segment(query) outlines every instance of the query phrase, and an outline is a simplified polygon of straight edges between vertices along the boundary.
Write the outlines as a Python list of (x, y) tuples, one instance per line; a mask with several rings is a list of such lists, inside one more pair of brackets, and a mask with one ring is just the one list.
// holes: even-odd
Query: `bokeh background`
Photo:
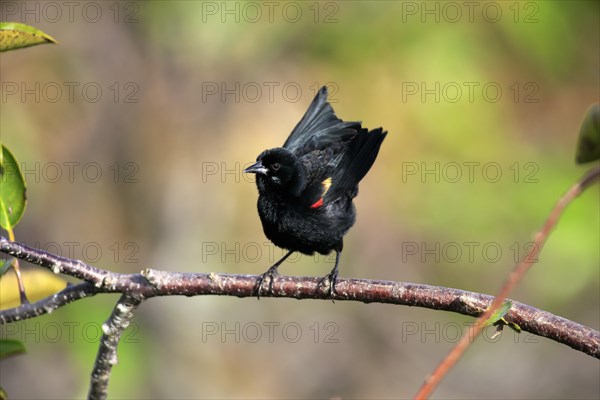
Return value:
[[(17, 240), (119, 272), (135, 272), (148, 267), (176, 271), (260, 274), (284, 253), (265, 240), (256, 210), (256, 187), (241, 171), (264, 149), (281, 145), (321, 85), (328, 84), (337, 116), (390, 131), (376, 163), (359, 188), (357, 223), (345, 239), (340, 276), (426, 283), (493, 294), (524, 252), (555, 202), (587, 169), (573, 163), (579, 125), (587, 107), (599, 99), (599, 3), (594, 1), (494, 2), (207, 2), (191, 1), (105, 2), (2, 2), (2, 20), (36, 25), (60, 43), (1, 54), (1, 139), (21, 163), (28, 181), (29, 208), (16, 231)], [(119, 349), (120, 362), (112, 371), (110, 398), (409, 398), (473, 320), (450, 313), (377, 304), (218, 297), (156, 298), (143, 304)], [(600, 394), (600, 361), (543, 338), (508, 331), (493, 341), (490, 332), (476, 342), (434, 395), (439, 398), (598, 398)], [(0, 384), (12, 398), (80, 398), (86, 394), (101, 327), (118, 297), (104, 295), (76, 302), (41, 318), (1, 327), (2, 337), (24, 340), (29, 352), (0, 362)], [(535, 266), (511, 298), (600, 329), (599, 189), (597, 185), (570, 205)], [(294, 257), (280, 269), (283, 274), (319, 276), (329, 272), (333, 257)], [(15, 287), (3, 279), (3, 295)], [(43, 284), (29, 286), (31, 293), (43, 291)], [(39, 270), (30, 266), (26, 272), (38, 276)]]

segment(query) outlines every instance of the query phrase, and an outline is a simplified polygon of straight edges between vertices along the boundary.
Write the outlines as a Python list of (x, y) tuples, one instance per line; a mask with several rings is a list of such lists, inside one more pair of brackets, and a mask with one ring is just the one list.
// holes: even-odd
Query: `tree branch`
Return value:
[[(84, 276), (90, 281), (66, 289), (48, 298), (35, 303), (0, 312), (0, 320), (2, 324), (36, 316), (81, 298), (101, 293), (119, 293), (141, 300), (157, 296), (182, 295), (186, 296), (215, 295), (246, 297), (254, 297), (258, 276), (205, 273), (178, 273), (148, 269), (139, 274), (123, 274), (97, 269), (81, 262), (68, 259), (12, 242), (0, 237), (0, 251), (47, 268), (61, 271), (72, 276)], [(339, 278), (336, 287), (335, 300), (345, 300), (369, 303), (383, 303), (412, 306), (454, 312), (478, 318), (492, 303), (495, 297), (456, 289), (419, 284)], [(594, 357), (600, 358), (600, 332), (552, 314), (518, 302), (514, 301), (505, 319), (518, 325), (525, 331), (557, 341)], [(264, 297), (286, 297), (300, 299), (329, 299), (326, 288), (319, 286), (320, 278), (279, 276), (274, 280), (272, 293), (265, 293)]]
[(53, 295), (34, 303), (27, 303), (15, 308), (0, 311), (0, 324), (3, 324), (36, 317), (53, 311), (63, 306), (81, 298), (93, 296), (100, 291), (87, 281), (76, 285), (71, 285), (59, 292)]
[(104, 278), (112, 273), (91, 266), (79, 260), (74, 260), (42, 251), (31, 247), (14, 242), (9, 241), (4, 237), (0, 236), (0, 252), (12, 255), (16, 258), (47, 268), (57, 274), (62, 273), (92, 283), (97, 287), (102, 286)]
[(143, 300), (142, 298), (134, 298), (127, 295), (123, 295), (116, 304), (111, 315), (102, 327), (103, 333), (101, 338), (97, 356), (91, 376), (91, 380), (90, 389), (88, 393), (88, 399), (106, 399), (112, 366), (118, 364), (117, 348), (121, 335), (127, 328), (138, 306)]

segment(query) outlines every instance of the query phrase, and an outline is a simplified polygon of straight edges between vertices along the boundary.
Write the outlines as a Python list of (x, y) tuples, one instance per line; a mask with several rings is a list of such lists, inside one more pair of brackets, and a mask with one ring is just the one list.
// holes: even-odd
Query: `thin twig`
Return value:
[(13, 270), (15, 274), (18, 284), (20, 299), (21, 304), (28, 304), (29, 302), (28, 298), (27, 298), (23, 281), (18, 260), (17, 261), (16, 259), (12, 265)]
[[(26, 297), (25, 289), (20, 269), (19, 260), (13, 260), (12, 267), (14, 271), (17, 280), (21, 304), (25, 304), (29, 303), (27, 296)], [(14, 242), (15, 238), (14, 232), (10, 224), (7, 228), (8, 235), (10, 240)]]
[(33, 318), (45, 314), (49, 313), (63, 306), (81, 298), (93, 296), (99, 292), (95, 286), (87, 282), (83, 282), (76, 285), (71, 285), (63, 290), (37, 302), (24, 304), (18, 307), (6, 310), (0, 311), (0, 324)]
[[(533, 248), (518, 265), (514, 268), (491, 305), (478, 319), (472, 328), (462, 336), (461, 340), (455, 345), (430, 376), (425, 381), (415, 396), (415, 399), (427, 399), (448, 372), (458, 361), (473, 340), (485, 327), (485, 323), (502, 305), (510, 293), (522, 279), (529, 269), (534, 265), (543, 246), (554, 228), (567, 205), (587, 188), (600, 178), (600, 167), (596, 167), (586, 174), (561, 197), (554, 207), (542, 228), (535, 236)], [(595, 350), (600, 352), (600, 346)]]
[(127, 295), (123, 295), (116, 304), (111, 315), (102, 327), (103, 334), (100, 339), (100, 343), (96, 359), (91, 377), (90, 389), (88, 395), (88, 399), (92, 400), (103, 399), (107, 398), (108, 385), (112, 368), (118, 362), (117, 349), (121, 335), (127, 328), (139, 304), (142, 302), (143, 298), (134, 298)]

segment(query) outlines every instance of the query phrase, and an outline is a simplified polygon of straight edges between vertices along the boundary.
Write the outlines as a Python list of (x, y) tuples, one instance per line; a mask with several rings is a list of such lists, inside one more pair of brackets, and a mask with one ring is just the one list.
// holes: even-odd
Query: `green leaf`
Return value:
[(0, 280), (2, 277), (10, 267), (14, 261), (16, 259), (13, 257), (11, 257), (3, 263), (2, 267), (0, 267)]
[(2, 150), (0, 154), (0, 226), (7, 230), (11, 229), (18, 223), (24, 212), (26, 205), (26, 185), (18, 164), (13, 156), (5, 146), (2, 146)]
[(512, 302), (508, 300), (506, 300), (498, 310), (497, 310), (485, 321), (484, 326), (488, 326), (493, 325), (498, 321), (504, 319), (504, 317), (511, 307), (512, 306)]
[(28, 25), (12, 22), (0, 22), (0, 52), (29, 47), (31, 46), (48, 43), (57, 43), (56, 40), (42, 31)]
[(23, 343), (17, 340), (6, 339), (2, 339), (0, 342), (0, 359), (6, 358), (6, 357), (17, 354), (22, 353), (26, 351), (26, 349)]
[(576, 153), (576, 161), (578, 164), (582, 164), (600, 159), (600, 104), (593, 104), (587, 111), (581, 125)]

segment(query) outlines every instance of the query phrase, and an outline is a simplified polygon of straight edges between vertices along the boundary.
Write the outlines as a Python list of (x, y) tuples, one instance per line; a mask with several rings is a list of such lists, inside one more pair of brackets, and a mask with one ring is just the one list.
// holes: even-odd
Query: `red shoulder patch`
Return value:
[(321, 183), (323, 187), (323, 194), (321, 198), (310, 206), (310, 208), (315, 209), (320, 207), (324, 204), (324, 200), (323, 199), (325, 194), (326, 194), (330, 187), (332, 183), (332, 181), (331, 177), (330, 177), (321, 182)]
[(315, 209), (321, 207), (323, 204), (323, 198), (320, 198), (319, 200), (310, 206), (310, 208)]

